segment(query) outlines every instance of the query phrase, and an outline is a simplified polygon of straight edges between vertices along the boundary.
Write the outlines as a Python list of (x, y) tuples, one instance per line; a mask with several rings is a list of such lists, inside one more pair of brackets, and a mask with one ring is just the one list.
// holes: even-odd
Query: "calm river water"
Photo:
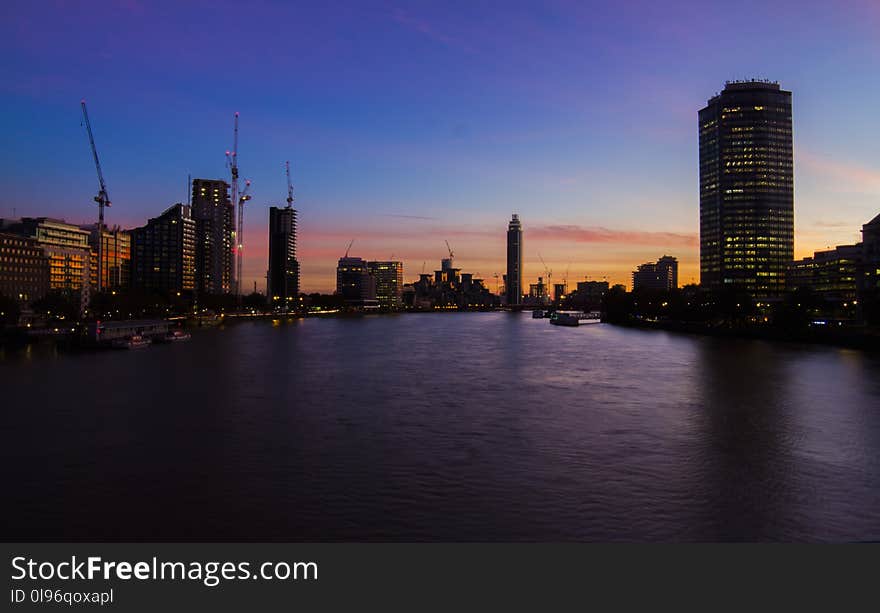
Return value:
[(851, 541), (880, 540), (880, 357), (851, 350), (698, 337), (597, 325), (563, 328), (522, 314), (470, 313), (250, 322), (195, 333), (191, 342), (142, 350), (65, 355), (47, 349), (0, 356), (2, 411), (3, 540), (227, 540), (682, 541), (761, 540)]

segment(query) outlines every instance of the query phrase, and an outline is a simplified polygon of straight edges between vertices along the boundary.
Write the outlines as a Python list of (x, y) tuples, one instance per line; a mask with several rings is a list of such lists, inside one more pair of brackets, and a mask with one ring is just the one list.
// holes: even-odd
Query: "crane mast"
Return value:
[(290, 162), (286, 160), (286, 169), (287, 189), (288, 193), (286, 201), (287, 201), (287, 207), (290, 208), (292, 207), (294, 201), (293, 188), (291, 180), (290, 171)]
[(102, 289), (103, 259), (103, 242), (104, 208), (111, 206), (104, 179), (87, 111), (86, 102), (84, 98), (81, 102), (81, 107), (99, 182), (99, 192), (94, 198), (99, 210), (98, 229), (98, 258), (97, 281), (96, 286), (99, 293)]
[[(239, 191), (238, 145), (238, 134), (239, 112), (234, 113), (234, 137), (232, 150), (226, 152), (227, 164), (231, 177), (231, 201), (234, 207), (237, 206), (237, 221), (234, 232), (234, 244), (233, 251), (235, 258), (233, 270), (233, 285), (235, 293), (239, 301), (241, 300), (241, 284), (243, 257), (243, 214), (244, 204), (250, 197), (241, 197)], [(235, 215), (235, 209), (232, 214)]]

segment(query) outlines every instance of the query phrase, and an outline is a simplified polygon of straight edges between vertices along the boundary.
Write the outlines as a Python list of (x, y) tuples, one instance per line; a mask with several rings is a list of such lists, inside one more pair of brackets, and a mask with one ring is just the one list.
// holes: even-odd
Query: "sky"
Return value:
[(680, 283), (698, 282), (699, 226), (697, 111), (731, 79), (768, 78), (793, 92), (795, 167), (795, 256), (859, 240), (859, 227), (880, 212), (880, 3), (875, 0), (695, 2), (673, 1), (396, 2), (54, 1), (11, 1), (0, 24), (3, 147), (0, 151), (0, 217), (46, 215), (81, 224), (95, 221), (97, 181), (79, 104), (85, 97), (111, 200), (106, 223), (135, 228), (187, 196), (187, 177), (228, 178), (224, 154), (232, 145), (233, 113), (240, 112), (239, 166), (242, 177), (252, 180), (252, 199), (245, 207), (244, 289), (266, 287), (268, 207), (286, 200), (285, 160), (290, 162), (300, 220), (298, 250), (304, 291), (333, 291), (336, 261), (354, 238), (351, 256), (403, 260), (406, 281), (438, 268), (449, 240), (459, 268), (485, 278), (491, 288), (505, 267), (505, 232), (512, 212), (523, 221), (526, 283), (552, 269), (553, 280), (604, 279), (629, 285), (634, 266), (667, 254), (680, 259)]

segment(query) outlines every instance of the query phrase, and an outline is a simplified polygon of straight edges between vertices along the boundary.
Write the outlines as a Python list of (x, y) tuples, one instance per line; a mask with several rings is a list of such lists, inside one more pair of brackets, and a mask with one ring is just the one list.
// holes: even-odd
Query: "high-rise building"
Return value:
[(701, 286), (715, 290), (728, 287), (743, 290), (758, 298), (778, 295), (783, 292), (786, 266), (793, 260), (793, 207), (794, 203), (791, 92), (780, 89), (779, 83), (752, 81), (728, 82), (722, 92), (709, 100), (707, 106), (699, 111), (700, 215), (700, 246)]
[(337, 294), (344, 298), (347, 303), (353, 306), (373, 306), (377, 304), (376, 297), (376, 286), (375, 279), (369, 272), (366, 261), (361, 258), (353, 257), (344, 257), (339, 259), (337, 269)]
[(143, 289), (165, 293), (192, 291), (195, 285), (196, 242), (196, 222), (192, 219), (190, 206), (178, 203), (170, 207), (158, 217), (150, 219), (145, 226), (132, 230), (132, 286)]
[(0, 232), (0, 295), (26, 304), (43, 297), (49, 291), (49, 260), (43, 249), (35, 239), (11, 233)]
[(229, 184), (223, 180), (193, 179), (192, 184), (192, 218), (195, 223), (195, 263), (196, 277), (195, 288), (198, 294), (225, 294), (233, 291), (235, 240), (235, 210), (229, 196)]
[(401, 261), (370, 261), (366, 265), (375, 282), (375, 296), (380, 307), (390, 309), (396, 309), (402, 307), (403, 273), (403, 266)]
[(296, 221), (297, 211), (291, 206), (269, 208), (269, 257), (268, 280), (268, 297), (271, 306), (289, 310), (297, 308), (299, 292), (299, 264), (296, 258)]
[(513, 214), (508, 226), (507, 239), (507, 272), (505, 282), (507, 305), (521, 305), (523, 297), (523, 287), (522, 283), (523, 245), (522, 226), (517, 214)]
[(637, 270), (632, 273), (633, 291), (641, 289), (650, 289), (662, 291), (669, 291), (678, 287), (678, 263), (676, 258), (664, 255), (656, 263), (646, 263), (637, 267)]
[(49, 262), (49, 290), (81, 291), (85, 288), (86, 295), (92, 282), (92, 252), (89, 245), (89, 232), (78, 227), (61, 221), (44, 217), (39, 217), (4, 222), (4, 230), (16, 234), (33, 239), (42, 249)]
[[(102, 278), (101, 286), (103, 291), (108, 291), (125, 288), (130, 285), (131, 271), (131, 235), (118, 227), (110, 228), (104, 226), (102, 252), (103, 263), (100, 269)], [(79, 226), (85, 230), (89, 231), (89, 243), (95, 256), (95, 263), (93, 267), (97, 272), (98, 236), (97, 224)]]

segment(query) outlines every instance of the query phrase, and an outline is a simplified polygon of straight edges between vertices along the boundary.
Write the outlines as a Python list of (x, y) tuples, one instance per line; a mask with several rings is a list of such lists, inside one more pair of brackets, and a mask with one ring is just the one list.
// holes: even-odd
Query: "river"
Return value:
[(4, 509), (2, 540), (151, 541), (399, 541), (880, 541), (880, 356), (827, 347), (701, 337), (596, 324), (567, 328), (509, 313), (446, 313), (249, 322), (196, 332), (190, 342), (139, 350), (68, 354), (41, 347), (1, 354)]

